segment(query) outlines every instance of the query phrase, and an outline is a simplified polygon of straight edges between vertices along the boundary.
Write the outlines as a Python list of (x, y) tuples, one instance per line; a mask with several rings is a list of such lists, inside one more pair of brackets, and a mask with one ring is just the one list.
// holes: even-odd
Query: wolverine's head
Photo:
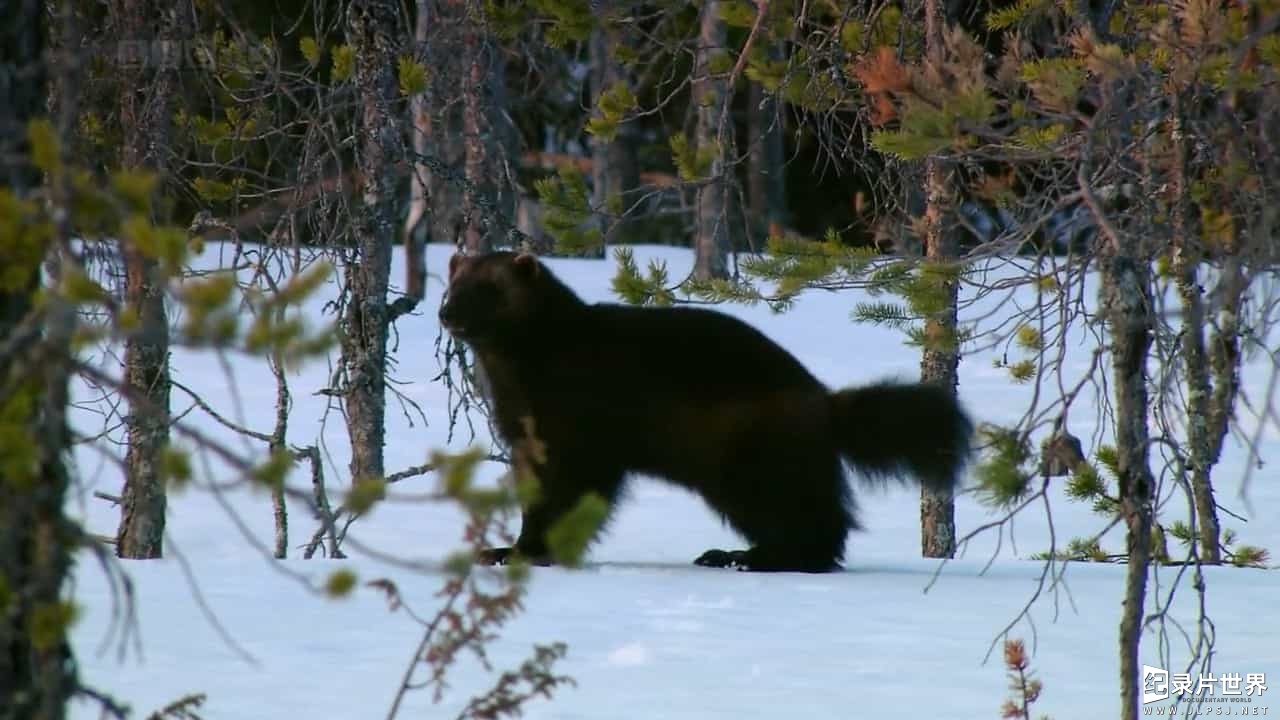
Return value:
[(540, 315), (552, 307), (579, 302), (572, 292), (551, 274), (550, 270), (531, 254), (500, 251), (473, 256), (455, 255), (450, 258), (448, 289), (439, 311), (440, 322), (454, 337), (469, 344), (485, 344), (514, 339), (535, 330)]

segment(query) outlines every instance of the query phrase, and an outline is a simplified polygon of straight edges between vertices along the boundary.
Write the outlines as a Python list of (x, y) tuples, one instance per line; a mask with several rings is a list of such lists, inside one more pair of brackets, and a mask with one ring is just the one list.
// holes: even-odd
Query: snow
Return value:
[[(524, 609), (489, 648), (494, 667), (507, 670), (527, 658), (534, 644), (567, 642), (569, 655), (555, 667), (577, 683), (527, 707), (529, 718), (649, 718), (914, 717), (995, 718), (1008, 690), (998, 648), (984, 664), (990, 645), (1032, 599), (1044, 566), (1030, 556), (1049, 547), (1048, 520), (1042, 506), (1029, 507), (1002, 536), (991, 530), (975, 539), (960, 558), (942, 565), (919, 557), (918, 492), (910, 489), (858, 492), (865, 531), (851, 535), (846, 571), (824, 575), (738, 573), (689, 565), (703, 549), (742, 545), (695, 496), (641, 477), (582, 570), (534, 568)], [(208, 693), (205, 718), (383, 718), (419, 639), (421, 628), (402, 612), (389, 612), (380, 592), (363, 586), (340, 601), (318, 596), (294, 575), (318, 584), (336, 567), (350, 567), (362, 580), (389, 577), (420, 616), (435, 609), (443, 575), (393, 566), (356, 553), (347, 561), (269, 559), (273, 521), (266, 493), (228, 486), (235, 474), (215, 459), (197, 455), (196, 469), (219, 493), (196, 486), (170, 498), (166, 560), (123, 564), (136, 585), (137, 635), (122, 645), (108, 580), (92, 556), (80, 555), (73, 591), (83, 611), (73, 634), (83, 680), (147, 713), (189, 692)], [(1045, 689), (1035, 710), (1060, 718), (1083, 718), (1116, 712), (1116, 640), (1124, 567), (1071, 563), (1060, 586), (1041, 595), (1010, 634), (1025, 638)], [(792, 350), (826, 383), (840, 387), (886, 377), (915, 378), (919, 356), (896, 331), (851, 323), (849, 313), (862, 293), (809, 293), (784, 315), (759, 307), (723, 306)], [(398, 388), (425, 409), (427, 425), (388, 399), (387, 470), (422, 464), (432, 448), (466, 448), (466, 430), (449, 441), (434, 341), (441, 280), (433, 273), (420, 311), (401, 320), (394, 342)], [(1217, 641), (1213, 672), (1267, 673), (1280, 683), (1280, 625), (1272, 621), (1280, 576), (1272, 570), (1208, 568), (1206, 574)], [(422, 477), (394, 486), (391, 498), (352, 528), (352, 538), (427, 566), (461, 545), (461, 514), (454, 508), (420, 501), (434, 482)], [(219, 412), (258, 431), (269, 432), (274, 421), (274, 380), (261, 360), (174, 349), (174, 378), (203, 393)], [(315, 391), (326, 386), (332, 366), (321, 359), (290, 374), (294, 405), (289, 438), (295, 446), (322, 442), (332, 500), (341, 499), (349, 450), (340, 417)], [(1246, 542), (1280, 552), (1279, 490), (1268, 466), (1255, 470), (1246, 501), (1238, 493), (1248, 458), (1234, 441), (1216, 473), (1219, 501), (1247, 519), (1222, 518)], [(1001, 346), (967, 356), (961, 366), (960, 397), (980, 420), (1013, 422), (1025, 411), (1031, 390), (991, 363), (1006, 351)], [(114, 534), (118, 511), (91, 493), (120, 491), (119, 446), (103, 445), (76, 452), (83, 485), (70, 505), (93, 533)], [(497, 679), (467, 657), (449, 676), (450, 689), (438, 706), (427, 692), (409, 693), (400, 717), (449, 717)], [(550, 260), (551, 267), (587, 298), (610, 300), (614, 261)], [(1058, 544), (1099, 531), (1104, 523), (1085, 506), (1067, 502), (1056, 485), (1049, 499)], [(1066, 383), (1088, 372), (1094, 340), (1080, 331), (1070, 339)], [(999, 517), (967, 495), (956, 502), (960, 535)], [(1197, 601), (1184, 575), (1170, 613), (1194, 637)], [(636, 260), (663, 259), (678, 279), (693, 262), (689, 251), (640, 246)], [(262, 446), (236, 438), (196, 409), (186, 419), (206, 433), (258, 454)], [(1242, 382), (1255, 399), (1266, 388), (1271, 359), (1259, 356), (1246, 369)], [(300, 505), (291, 507), (290, 548), (307, 541), (316, 523)], [(1090, 451), (1097, 441), (1091, 413), (1074, 411), (1070, 426)], [(1168, 640), (1173, 672), (1185, 670), (1187, 643), (1171, 624)], [(1149, 603), (1166, 598), (1179, 570), (1159, 569)], [(1144, 637), (1142, 661), (1165, 667), (1155, 629)], [(973, 318), (1009, 307), (993, 296), (964, 311)], [(102, 419), (85, 408), (75, 420), (86, 433), (101, 428)], [(1280, 439), (1272, 427), (1263, 436), (1262, 459), (1274, 458)], [(444, 268), (450, 248), (430, 247), (429, 269)], [(228, 249), (212, 245), (199, 262), (214, 266)], [(73, 718), (99, 716), (88, 702), (75, 705)], [(301, 468), (288, 481), (305, 491), (310, 479)], [(1120, 550), (1123, 536), (1112, 531), (1103, 547)], [(312, 321), (322, 321), (319, 298), (306, 310)], [(481, 476), (491, 482), (502, 468), (488, 463)], [(186, 409), (188, 398), (175, 390), (174, 408)], [(1269, 705), (1267, 692), (1249, 708)]]

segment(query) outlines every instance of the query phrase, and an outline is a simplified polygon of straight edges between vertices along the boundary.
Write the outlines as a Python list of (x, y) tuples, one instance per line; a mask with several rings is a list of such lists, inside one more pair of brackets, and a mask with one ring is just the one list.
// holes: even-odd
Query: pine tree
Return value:
[(696, 149), (698, 156), (708, 158), (709, 162), (697, 192), (694, 276), (699, 280), (723, 279), (729, 276), (729, 239), (728, 194), (731, 181), (725, 160), (727, 133), (732, 133), (732, 128), (723, 126), (723, 118), (728, 89), (724, 78), (727, 29), (721, 16), (719, 0), (702, 0), (696, 69), (691, 101), (696, 111)]
[(399, 5), (385, 0), (369, 0), (352, 4), (346, 14), (346, 31), (353, 55), (353, 82), (361, 104), (361, 120), (357, 125), (358, 148), (356, 157), (361, 177), (359, 210), (354, 227), (356, 257), (344, 267), (351, 299), (343, 323), (343, 367), (346, 375), (345, 404), (352, 454), (350, 471), (354, 483), (384, 477), (383, 450), (385, 431), (387, 344), (391, 315), (387, 299), (397, 203), (394, 166), (403, 158), (398, 116), (394, 109), (398, 93)]
[[(125, 303), (137, 311), (138, 327), (126, 340), (127, 397), (131, 403), (141, 402), (165, 412), (131, 411), (128, 420), (127, 476), (122, 494), (121, 517), (116, 546), (118, 556), (132, 558), (153, 558), (162, 556), (167, 496), (162, 479), (162, 455), (169, 441), (169, 328), (163, 288), (159, 286), (158, 262), (138, 247), (136, 239), (127, 239), (121, 253), (125, 259), (126, 281)], [(119, 115), (124, 139), (121, 166), (126, 169), (160, 173), (161, 182), (169, 181), (166, 155), (170, 149), (170, 123), (177, 89), (177, 58), (155, 65), (150, 54), (135, 64), (124, 67), (118, 75), (121, 104)], [(153, 47), (157, 43), (178, 44), (182, 28), (191, 24), (178, 16), (182, 11), (145, 1), (118, 0), (109, 8), (113, 25), (125, 41), (139, 47)]]

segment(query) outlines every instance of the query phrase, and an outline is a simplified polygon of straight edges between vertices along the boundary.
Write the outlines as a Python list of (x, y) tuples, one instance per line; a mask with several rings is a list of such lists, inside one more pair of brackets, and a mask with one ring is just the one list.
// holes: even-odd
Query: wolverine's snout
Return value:
[(457, 314), (456, 305), (449, 301), (442, 303), (438, 312), (438, 318), (442, 327), (451, 330), (455, 329), (456, 324), (458, 320)]

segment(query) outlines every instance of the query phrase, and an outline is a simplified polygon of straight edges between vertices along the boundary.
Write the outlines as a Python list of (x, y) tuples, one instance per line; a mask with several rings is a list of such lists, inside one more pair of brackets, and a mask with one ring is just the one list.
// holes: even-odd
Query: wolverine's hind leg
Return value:
[(745, 570), (825, 572), (840, 568), (848, 533), (854, 526), (848, 488), (840, 461), (833, 451), (818, 447), (819, 436), (792, 436), (786, 445), (776, 442), (757, 444), (758, 449), (741, 454), (718, 481), (704, 488), (703, 496), (751, 545), (745, 550), (708, 550), (695, 560), (696, 564), (715, 567), (737, 567)]
[(829, 553), (797, 554), (792, 549), (772, 548), (757, 545), (745, 550), (734, 550), (710, 549), (694, 560), (694, 564), (706, 567), (729, 568), (758, 572), (797, 572), (824, 573), (840, 569), (839, 560), (829, 558)]

